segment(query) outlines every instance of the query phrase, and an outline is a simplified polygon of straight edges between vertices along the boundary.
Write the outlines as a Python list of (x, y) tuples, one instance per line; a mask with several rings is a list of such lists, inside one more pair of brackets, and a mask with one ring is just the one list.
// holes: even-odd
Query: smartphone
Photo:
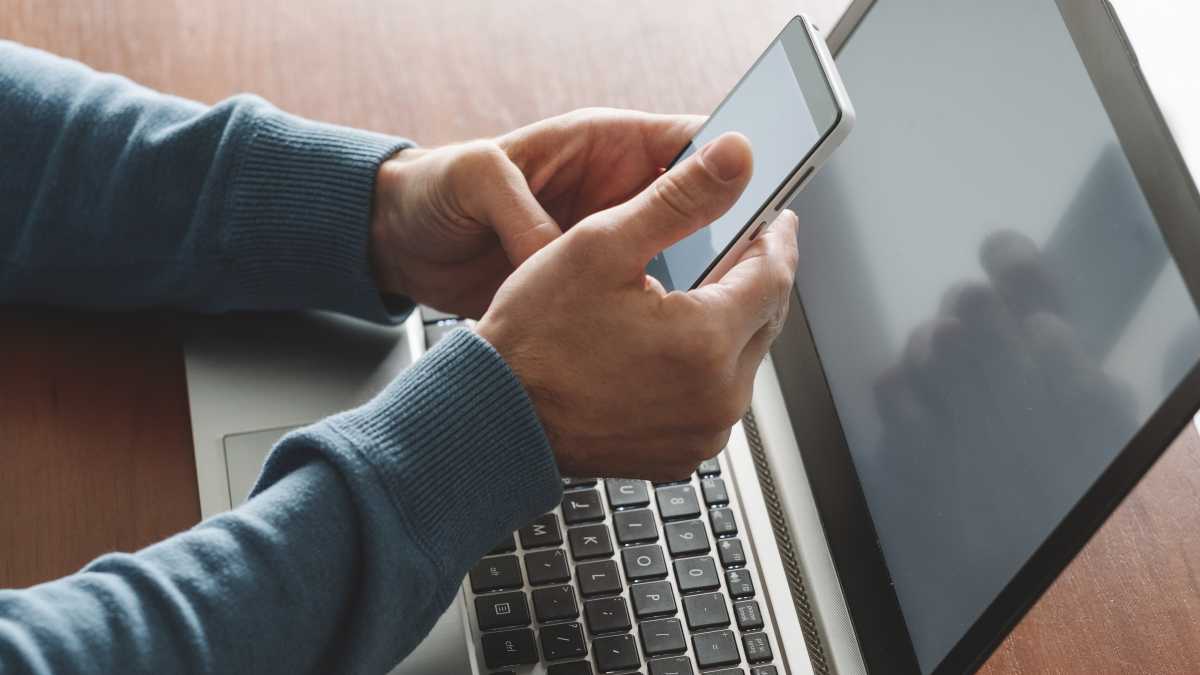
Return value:
[(753, 153), (753, 176), (735, 204), (717, 220), (664, 250), (649, 263), (646, 271), (669, 290), (689, 290), (722, 277), (769, 222), (770, 223), (848, 135), (854, 121), (854, 112), (823, 37), (802, 14), (792, 19), (720, 104), (700, 130), (672, 163), (672, 167), (725, 132), (737, 131), (749, 138)]

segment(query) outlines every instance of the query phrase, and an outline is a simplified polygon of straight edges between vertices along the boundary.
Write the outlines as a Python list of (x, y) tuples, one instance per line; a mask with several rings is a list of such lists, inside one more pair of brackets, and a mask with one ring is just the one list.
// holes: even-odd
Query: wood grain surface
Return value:
[[(605, 2), (356, 0), (341, 2), (129, 0), (0, 0), (0, 37), (37, 46), (175, 94), (211, 103), (243, 90), (256, 93), (287, 110), (323, 120), (405, 135), (429, 145), (493, 134), (587, 104), (665, 111), (706, 112), (718, 101), (787, 18), (799, 7), (827, 26), (844, 2), (695, 2), (684, 0), (610, 0)], [(0, 587), (24, 586), (68, 573), (102, 551), (135, 549), (196, 522), (198, 510), (183, 369), (178, 339), (160, 314), (99, 315), (52, 309), (6, 308), (0, 319)], [(986, 665), (987, 673), (1200, 673), (1200, 573), (1200, 439), (1190, 428)]]

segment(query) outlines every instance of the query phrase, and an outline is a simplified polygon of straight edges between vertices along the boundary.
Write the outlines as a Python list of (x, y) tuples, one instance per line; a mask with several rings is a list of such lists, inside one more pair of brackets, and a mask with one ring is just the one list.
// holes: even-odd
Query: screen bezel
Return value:
[[(793, 288), (789, 319), (771, 352), (782, 392), (866, 668), (873, 673), (921, 673), (901, 611), (805, 314), (797, 293)], [(1200, 232), (1200, 196), (1140, 71), (1118, 19), (1107, 0), (1098, 3), (1058, 0), (1058, 7), (1158, 223), (1193, 300), (1200, 296)], [(1198, 363), (1186, 376), (969, 629), (933, 671), (932, 675), (969, 672), (979, 668), (1191, 419), (1200, 401), (1200, 367)], [(830, 35), (829, 45), (835, 56), (869, 14), (874, 0), (860, 0), (852, 5)]]
[[(782, 43), (789, 64), (807, 99), (807, 91), (804, 82), (809, 77), (796, 66), (788, 47), (801, 42), (820, 75), (821, 90), (826, 94), (833, 111), (832, 120), (808, 150), (783, 177), (770, 194), (708, 264), (698, 278), (689, 283), (687, 290), (694, 290), (711, 274), (716, 266), (724, 259), (752, 225), (779, 197), (783, 189), (789, 185), (822, 145), (826, 143), (843, 122), (845, 113), (834, 91), (831, 76), (821, 59), (813, 40), (819, 39), (801, 15), (796, 15), (785, 25), (712, 112), (709, 119), (717, 115), (726, 104), (736, 93), (744, 81), (759, 65), (777, 43)], [(694, 143), (694, 138), (677, 153), (666, 169), (668, 170), (680, 161), (686, 151)], [(820, 120), (816, 119), (815, 111), (810, 103), (809, 108), (815, 125), (820, 129)], [(697, 137), (707, 129), (709, 120), (697, 132)], [(676, 289), (683, 289), (671, 279)]]

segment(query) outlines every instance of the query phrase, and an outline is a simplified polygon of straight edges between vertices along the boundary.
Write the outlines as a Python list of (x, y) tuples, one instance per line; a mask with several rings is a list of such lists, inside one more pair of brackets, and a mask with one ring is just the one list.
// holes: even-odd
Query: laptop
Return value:
[[(464, 581), (459, 597), (397, 674), (571, 675), (606, 672), (743, 675), (973, 672), (981, 665), (1191, 418), (1200, 402), (1200, 256), (1200, 198), (1143, 80), (1111, 6), (1100, 1), (868, 0), (853, 3), (828, 37), (860, 118), (850, 139), (791, 205), (801, 219), (801, 261), (788, 325), (758, 374), (751, 413), (735, 429), (727, 449), (686, 481), (670, 483), (567, 477), (562, 505), (497, 544)], [(272, 443), (285, 431), (365, 400), (458, 320), (417, 312), (402, 327), (380, 327), (322, 314), (196, 319), (185, 351), (202, 510), (205, 517), (241, 503)]]

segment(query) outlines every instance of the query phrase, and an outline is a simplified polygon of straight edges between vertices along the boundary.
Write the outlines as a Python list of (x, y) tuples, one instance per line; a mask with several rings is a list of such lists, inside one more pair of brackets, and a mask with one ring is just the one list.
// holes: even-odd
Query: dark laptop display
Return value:
[[(1200, 358), (1200, 319), (1095, 87), (1055, 4), (1041, 0), (880, 0), (868, 13), (836, 58), (860, 119), (853, 135), (793, 204), (802, 224), (797, 288), (806, 321), (920, 672), (933, 672)], [(828, 502), (823, 507), (827, 530), (833, 523)]]

